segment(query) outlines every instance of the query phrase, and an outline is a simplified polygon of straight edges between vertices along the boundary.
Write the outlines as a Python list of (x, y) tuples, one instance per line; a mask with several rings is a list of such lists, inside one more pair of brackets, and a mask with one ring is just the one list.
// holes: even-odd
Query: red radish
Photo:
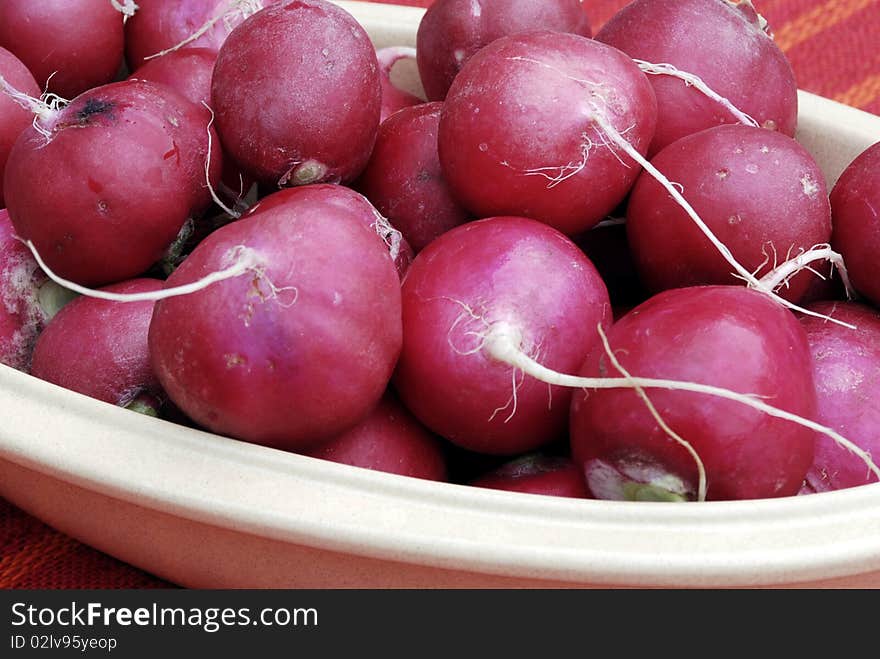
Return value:
[(596, 327), (609, 322), (610, 308), (605, 285), (585, 255), (563, 234), (534, 220), (514, 217), (497, 217), (466, 224), (441, 235), (417, 256), (403, 282), (403, 348), (393, 382), (405, 405), (428, 427), (459, 446), (481, 453), (513, 455), (540, 447), (565, 432), (571, 389), (547, 386), (486, 355), (483, 348), (492, 329), (502, 326), (518, 333), (523, 351), (555, 369), (572, 371), (579, 366), (590, 347), (599, 340)]
[[(825, 302), (809, 305), (811, 310), (857, 326), (854, 330), (816, 318), (803, 317), (801, 321), (806, 331), (813, 359), (818, 405), (817, 421), (850, 437), (864, 450), (873, 455), (880, 455), (880, 360), (880, 311), (859, 304), (844, 302)], [(804, 492), (817, 492), (841, 489), (878, 481), (877, 476), (866, 469), (863, 460), (842, 449), (825, 436), (817, 440), (815, 458), (806, 477)]]
[(454, 81), (443, 108), (438, 136), (440, 161), (454, 196), (475, 215), (482, 217), (507, 214), (532, 217), (571, 235), (587, 230), (606, 216), (624, 199), (640, 170), (618, 147), (617, 138), (627, 141), (642, 155), (653, 137), (656, 114), (655, 98), (647, 78), (627, 56), (615, 49), (580, 36), (541, 31), (498, 39), (471, 58)]
[(123, 60), (123, 15), (107, 0), (3, 0), (0, 4), (0, 45), (14, 53), (29, 69), (40, 86), (66, 98), (71, 98), (93, 87), (111, 82), (121, 67)]
[(248, 217), (291, 203), (301, 210), (313, 205), (316, 213), (325, 212), (326, 207), (332, 207), (335, 212), (353, 217), (375, 232), (384, 241), (401, 279), (407, 271), (414, 257), (413, 249), (397, 229), (389, 223), (364, 196), (346, 187), (327, 184), (315, 184), (277, 191), (263, 198), (247, 212)]
[(529, 30), (539, 29), (577, 34), (586, 37), (592, 36), (589, 21), (580, 0), (545, 0), (538, 2), (530, 0), (437, 0), (429, 6), (420, 23), (417, 35), (417, 48), (419, 72), (429, 100), (443, 100), (453, 80), (466, 62), (479, 50), (498, 38)]
[(28, 372), (35, 342), (45, 325), (59, 308), (71, 298), (66, 292), (47, 279), (28, 249), (15, 236), (14, 229), (5, 209), (0, 209), (0, 363)]
[(440, 165), (437, 147), (437, 136), (442, 103), (428, 103), (401, 110), (381, 125), (371, 159), (356, 185), (401, 232), (415, 251), (419, 251), (438, 236), (470, 219), (469, 215), (451, 196)]
[(880, 268), (877, 256), (880, 251), (880, 141), (865, 150), (847, 167), (834, 186), (830, 197), (833, 214), (833, 245), (843, 256), (855, 287), (876, 305), (880, 305)]
[(384, 242), (353, 213), (339, 210), (337, 197), (325, 188), (327, 201), (323, 208), (306, 196), (307, 204), (285, 203), (224, 226), (205, 238), (167, 280), (168, 288), (190, 283), (239, 263), (248, 265), (242, 275), (222, 280), (198, 292), (157, 302), (148, 337), (153, 366), (168, 396), (189, 418), (217, 433), (278, 448), (299, 452), (352, 428), (369, 414), (385, 391), (401, 347), (400, 282)]
[(382, 102), (380, 116), (380, 123), (385, 121), (391, 114), (403, 108), (421, 104), (423, 100), (416, 96), (397, 87), (392, 80), (391, 71), (397, 62), (408, 59), (414, 59), (416, 55), (415, 49), (404, 47), (388, 47), (377, 50), (377, 60), (379, 64), (381, 86), (382, 90)]
[(40, 90), (34, 78), (23, 63), (10, 52), (0, 46), (0, 209), (5, 207), (2, 185), (3, 176), (7, 159), (14, 143), (20, 133), (33, 122), (34, 118), (32, 113), (3, 91), (4, 86), (32, 97), (40, 96)]
[[(738, 286), (709, 286), (670, 290), (658, 294), (617, 321), (607, 335), (610, 346), (623, 368), (635, 377), (668, 379), (709, 385), (762, 398), (772, 406), (807, 419), (815, 418), (816, 400), (807, 335), (793, 314), (764, 294)], [(764, 414), (732, 401), (693, 392), (652, 389), (645, 393), (666, 424), (692, 447), (704, 467), (708, 499), (747, 499), (795, 495), (813, 458), (815, 434), (812, 429)], [(583, 465), (591, 493), (598, 498), (669, 499), (698, 498), (698, 467), (692, 453), (670, 438), (635, 390), (587, 390), (574, 396), (571, 409), (571, 440), (574, 459)], [(602, 347), (593, 349), (581, 369), (582, 375), (608, 377), (620, 375)]]
[[(634, 58), (651, 63), (666, 64), (698, 77), (719, 95), (750, 116), (761, 126), (775, 129), (789, 136), (794, 136), (797, 119), (797, 85), (791, 65), (770, 35), (766, 23), (748, 0), (634, 0), (610, 19), (596, 35), (597, 40), (618, 48)], [(681, 137), (724, 123), (737, 123), (738, 119), (727, 108), (676, 77), (661, 74), (649, 76), (658, 102), (657, 130), (649, 152), (653, 154)]]
[[(204, 179), (210, 134), (201, 110), (167, 87), (142, 81), (127, 81), (96, 88), (80, 96), (61, 110), (49, 112), (17, 139), (7, 165), (4, 187), (9, 213), (20, 237), (32, 241), (50, 268), (60, 276), (85, 285), (104, 285), (138, 276), (158, 260), (177, 235), (187, 218), (206, 209), (210, 199)], [(216, 183), (222, 163), (218, 141), (214, 136), (211, 157), (211, 181)]]
[(205, 48), (216, 53), (234, 27), (268, 2), (257, 0), (142, 0), (137, 11), (125, 24), (125, 54), (129, 69), (136, 71), (150, 58), (178, 47)]
[[(161, 396), (161, 389), (151, 369), (147, 341), (148, 330), (154, 305), (152, 301), (121, 303), (83, 297), (79, 297), (68, 304), (52, 319), (38, 338), (34, 352), (31, 373), (39, 378), (69, 389), (115, 405), (126, 407), (144, 395)], [(124, 294), (157, 291), (163, 288), (162, 280), (142, 278), (127, 281), (107, 287), (107, 291)]]
[(580, 467), (567, 458), (533, 454), (516, 459), (470, 482), (472, 486), (534, 494), (575, 498), (589, 498), (583, 473)]
[(440, 442), (417, 421), (392, 393), (387, 393), (367, 418), (350, 430), (308, 451), (307, 455), (339, 463), (401, 475), (439, 481), (446, 481), (446, 465)]
[(375, 51), (366, 32), (347, 12), (324, 0), (302, 0), (272, 5), (250, 17), (230, 34), (220, 51), (215, 68), (212, 93), (217, 128), (225, 148), (244, 170), (263, 184), (280, 187), (325, 182), (351, 182), (366, 165), (378, 130), (381, 102), (381, 88)]
[[(650, 163), (681, 188), (686, 199), (718, 239), (728, 248), (735, 260), (759, 278), (784, 261), (815, 246), (831, 242), (831, 213), (824, 177), (814, 158), (796, 141), (780, 133), (741, 125), (718, 126), (683, 138), (663, 149)], [(626, 230), (633, 257), (645, 286), (651, 291), (702, 284), (725, 284), (740, 281), (728, 262), (660, 183), (647, 173), (642, 173), (633, 189), (628, 203)], [(815, 275), (805, 271), (786, 281), (780, 295), (795, 302), (805, 293)]]

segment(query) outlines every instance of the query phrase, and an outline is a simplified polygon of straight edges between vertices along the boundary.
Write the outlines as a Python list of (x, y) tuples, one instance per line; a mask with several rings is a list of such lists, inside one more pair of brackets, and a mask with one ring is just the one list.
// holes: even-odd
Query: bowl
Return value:
[[(880, 483), (842, 491), (779, 499), (688, 504), (575, 500), (481, 489), (379, 473), (274, 450), (135, 414), (40, 381), (7, 367), (0, 367), (0, 495), (57, 529), (122, 560), (180, 585), (200, 588), (661, 587), (880, 587)], [(880, 118), (801, 92), (799, 140), (819, 159), (830, 185), (860, 151), (880, 138)], [(366, 28), (377, 45), (414, 45), (421, 8), (341, 2)]]

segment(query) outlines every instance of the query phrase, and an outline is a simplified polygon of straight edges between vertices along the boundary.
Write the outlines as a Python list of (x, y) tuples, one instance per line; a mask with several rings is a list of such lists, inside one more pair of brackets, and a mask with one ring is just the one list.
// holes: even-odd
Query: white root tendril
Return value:
[(121, 2), (118, 0), (109, 0), (114, 9), (115, 9), (123, 14), (125, 20), (126, 20), (135, 14), (139, 8), (139, 7), (134, 0), (122, 0)]
[[(682, 446), (694, 460), (698, 474), (697, 501), (705, 501), (707, 494), (707, 479), (705, 465), (693, 446), (677, 433), (667, 424), (641, 386), (634, 385), (633, 389), (642, 400), (662, 431), (668, 435), (671, 439)], [(615, 369), (626, 378), (632, 379), (631, 375), (620, 363), (610, 346), (607, 336), (600, 325), (598, 329), (605, 352)]]
[(372, 225), (377, 234), (385, 243), (388, 247), (391, 259), (396, 262), (400, 253), (403, 236), (401, 232), (392, 226), (389, 220), (379, 213), (373, 206), (372, 210), (376, 219)]
[(837, 271), (845, 288), (846, 295), (851, 301), (855, 296), (855, 291), (851, 284), (846, 266), (842, 255), (831, 248), (830, 244), (825, 243), (816, 245), (777, 266), (758, 281), (768, 289), (776, 291), (783, 286), (788, 287), (790, 280), (801, 271), (805, 269), (810, 271), (820, 278), (826, 278), (808, 265), (817, 261), (828, 261)]
[(713, 90), (700, 78), (694, 74), (683, 71), (668, 63), (653, 63), (634, 58), (633, 60), (644, 73), (652, 75), (665, 75), (681, 79), (689, 87), (693, 87), (712, 100), (720, 104), (742, 124), (754, 127), (760, 127), (759, 123), (752, 117), (739, 109), (730, 101)]
[(33, 126), (35, 130), (45, 138), (48, 143), (51, 139), (54, 122), (61, 110), (68, 105), (69, 101), (51, 92), (46, 92), (39, 98), (32, 97), (16, 89), (0, 74), (0, 90), (24, 109), (34, 114)]
[(210, 118), (206, 129), (208, 141), (205, 168), (206, 185), (214, 202), (229, 216), (238, 219), (247, 208), (240, 197), (236, 203), (237, 209), (230, 208), (220, 199), (211, 183), (210, 178), (211, 155), (213, 147), (213, 139), (211, 129), (215, 119), (215, 114), (211, 107), (202, 100), (202, 105), (207, 109), (210, 114)]
[[(263, 278), (265, 269), (254, 250), (242, 245), (231, 248), (226, 260), (231, 264), (221, 270), (211, 273), (192, 283), (151, 292), (125, 294), (115, 293), (87, 288), (59, 276), (47, 266), (31, 241), (22, 241), (30, 250), (41, 269), (53, 282), (69, 290), (84, 296), (116, 302), (130, 302), (153, 301), (190, 294), (200, 291), (216, 283), (252, 272)], [(274, 293), (283, 290), (272, 286)]]
[(619, 378), (575, 376), (556, 372), (531, 359), (520, 347), (520, 333), (508, 323), (495, 323), (485, 336), (484, 348), (491, 357), (522, 371), (540, 381), (553, 385), (583, 389), (650, 388), (689, 392), (713, 396), (742, 404), (773, 417), (788, 421), (822, 434), (826, 436), (861, 459), (872, 473), (880, 479), (880, 468), (872, 460), (870, 454), (836, 431), (811, 420), (771, 406), (752, 394), (744, 394), (714, 386), (682, 381), (628, 376)]
[(237, 24), (264, 8), (263, 0), (230, 0), (222, 9), (192, 34), (182, 41), (160, 52), (144, 57), (145, 61), (160, 57), (176, 51), (195, 41), (205, 34), (222, 20), (227, 33), (231, 32)]

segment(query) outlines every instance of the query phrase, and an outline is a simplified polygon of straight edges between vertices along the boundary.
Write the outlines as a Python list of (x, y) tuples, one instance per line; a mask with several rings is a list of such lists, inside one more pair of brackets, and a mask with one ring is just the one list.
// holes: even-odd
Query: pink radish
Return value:
[(537, 31), (498, 39), (471, 58), (456, 78), (450, 90), (442, 112), (438, 137), (440, 161), (453, 195), (473, 214), (483, 217), (509, 214), (535, 218), (571, 235), (587, 230), (608, 215), (626, 196), (640, 170), (615, 142), (615, 137), (626, 140), (639, 154), (644, 154), (654, 134), (656, 106), (651, 85), (631, 59), (616, 49), (580, 36), (544, 31)]
[(465, 63), (479, 50), (498, 38), (525, 31), (539, 29), (577, 34), (586, 37), (592, 36), (588, 18), (579, 0), (490, 0), (436, 0), (429, 7), (420, 23), (417, 35), (417, 47), (419, 72), (429, 100), (438, 101), (444, 99), (452, 82)]
[(212, 96), (217, 128), (226, 150), (246, 172), (265, 185), (279, 187), (325, 182), (352, 182), (367, 163), (378, 130), (381, 102), (381, 89), (376, 53), (364, 29), (345, 11), (324, 0), (303, 0), (274, 4), (254, 14), (231, 33), (220, 50), (214, 72)]
[(469, 214), (452, 197), (441, 169), (437, 148), (437, 133), (442, 107), (442, 103), (427, 103), (415, 107), (403, 109), (382, 123), (369, 163), (357, 183), (357, 187), (401, 232), (415, 251), (419, 251), (438, 236), (470, 219)]
[[(799, 143), (781, 133), (741, 125), (719, 126), (682, 138), (662, 150), (650, 163), (682, 189), (684, 197), (738, 263), (758, 278), (774, 269), (777, 265), (831, 239), (831, 212), (823, 173), (814, 159)], [(724, 284), (737, 282), (739, 274), (659, 182), (646, 171), (638, 179), (628, 202), (626, 229), (632, 255), (644, 283), (651, 291), (702, 284)], [(779, 294), (795, 302), (804, 294), (815, 274), (804, 272), (785, 280)]]
[(5, 207), (2, 185), (6, 162), (13, 145), (19, 134), (33, 122), (33, 114), (7, 94), (1, 90), (7, 86), (20, 93), (37, 98), (40, 94), (40, 90), (32, 75), (26, 67), (20, 60), (7, 50), (0, 48), (0, 209)]
[[(856, 325), (854, 330), (813, 317), (802, 317), (812, 355), (818, 405), (817, 420), (852, 438), (862, 449), (875, 456), (880, 455), (880, 404), (880, 311), (850, 302), (824, 302), (808, 306), (814, 311)], [(816, 455), (806, 477), (804, 492), (819, 492), (857, 486), (878, 480), (877, 476), (865, 468), (864, 462), (854, 455), (841, 449), (828, 438), (820, 437), (816, 445)]]
[[(127, 304), (84, 297), (80, 297), (65, 306), (49, 323), (38, 338), (34, 352), (31, 373), (41, 379), (106, 402), (124, 407), (161, 396), (161, 390), (150, 366), (147, 336), (154, 303), (147, 301)], [(162, 289), (163, 281), (145, 278), (132, 280), (107, 287), (108, 291), (123, 294), (149, 292)]]
[(393, 382), (407, 407), (428, 427), (459, 446), (481, 453), (513, 455), (540, 447), (565, 432), (571, 390), (564, 388), (551, 388), (493, 359), (483, 349), (492, 329), (503, 326), (518, 334), (523, 350), (553, 368), (571, 371), (578, 367), (589, 348), (599, 340), (595, 328), (610, 321), (610, 308), (606, 288), (589, 260), (563, 234), (534, 220), (500, 216), (463, 225), (440, 236), (418, 254), (403, 282), (403, 348)]
[(446, 481), (445, 459), (438, 439), (426, 430), (406, 409), (390, 391), (381, 400), (367, 418), (350, 430), (321, 444), (306, 453), (310, 456), (348, 465), (407, 476), (439, 481)]
[[(816, 416), (816, 398), (807, 336), (794, 315), (761, 293), (737, 286), (679, 288), (658, 294), (617, 321), (608, 334), (608, 344), (624, 370), (636, 377), (674, 380), (709, 385), (757, 397), (773, 407), (810, 420)], [(704, 467), (708, 499), (750, 499), (796, 494), (813, 458), (815, 433), (811, 428), (787, 422), (724, 399), (698, 393), (653, 389), (644, 391), (667, 426), (689, 444)], [(693, 453), (671, 438), (635, 390), (588, 390), (574, 394), (571, 411), (571, 439), (573, 456), (584, 468), (590, 490), (598, 498), (698, 499), (699, 465)], [(580, 371), (583, 376), (614, 377), (622, 374), (601, 347), (593, 349)]]
[[(210, 134), (202, 110), (163, 85), (139, 81), (127, 81), (95, 88), (75, 99), (61, 110), (44, 110), (34, 127), (23, 131), (14, 146), (7, 165), (4, 188), (8, 210), (19, 237), (32, 241), (51, 269), (60, 276), (87, 285), (103, 285), (140, 275), (163, 255), (189, 217), (206, 210), (210, 198), (206, 186), (206, 164)], [(216, 184), (222, 160), (215, 135), (210, 160), (212, 181)]]
[(108, 0), (3, 0), (0, 4), (0, 46), (10, 50), (28, 67), (40, 86), (64, 97), (71, 98), (89, 89), (112, 81), (121, 67), (123, 59), (123, 14)]
[(784, 54), (774, 42), (764, 19), (757, 13), (749, 0), (634, 0), (610, 19), (596, 35), (597, 40), (615, 47), (649, 65), (645, 69), (658, 74), (649, 76), (658, 101), (657, 131), (650, 149), (652, 155), (679, 138), (724, 123), (736, 123), (740, 121), (727, 106), (707, 97), (692, 85), (649, 64), (662, 64), (696, 76), (724, 99), (764, 127), (778, 130), (787, 136), (794, 136), (797, 119), (797, 88), (794, 73)]
[(849, 165), (835, 184), (830, 197), (833, 214), (833, 245), (843, 256), (856, 288), (876, 305), (880, 305), (880, 270), (877, 255), (880, 250), (880, 141), (865, 150)]
[(167, 280), (168, 288), (188, 284), (222, 271), (239, 273), (190, 294), (158, 301), (150, 328), (149, 342), (153, 366), (167, 395), (188, 417), (217, 433), (286, 450), (301, 451), (352, 428), (369, 414), (385, 391), (401, 347), (400, 282), (385, 242), (354, 213), (339, 210), (335, 188), (327, 187), (323, 208), (313, 199), (304, 204), (286, 203), (226, 225), (205, 238)]

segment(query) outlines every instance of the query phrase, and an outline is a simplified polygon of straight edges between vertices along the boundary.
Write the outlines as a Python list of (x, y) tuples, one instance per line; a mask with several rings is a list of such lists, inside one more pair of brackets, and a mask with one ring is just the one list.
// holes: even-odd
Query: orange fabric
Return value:
[[(880, 114), (880, 10), (880, 0), (753, 0), (756, 7), (770, 22), (778, 42), (790, 59), (800, 87), (874, 113)], [(170, 585), (58, 533), (0, 499), (0, 588), (132, 588), (165, 587)], [(599, 27), (618, 9), (626, 4), (626, 0), (585, 0), (595, 30)], [(397, 4), (427, 7), (432, 0), (395, 0)]]

